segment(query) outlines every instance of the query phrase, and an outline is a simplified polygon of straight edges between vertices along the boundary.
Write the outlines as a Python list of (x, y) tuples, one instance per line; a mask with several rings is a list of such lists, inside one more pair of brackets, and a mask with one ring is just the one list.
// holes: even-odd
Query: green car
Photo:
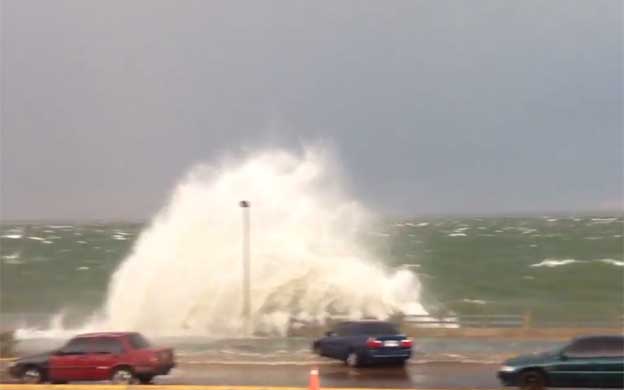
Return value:
[(555, 351), (538, 354), (521, 356), (505, 361), (497, 374), (504, 386), (518, 386), (523, 389), (537, 390), (549, 387), (578, 387), (609, 388), (624, 388), (624, 336), (612, 335), (608, 336), (591, 336), (577, 338), (567, 345)]

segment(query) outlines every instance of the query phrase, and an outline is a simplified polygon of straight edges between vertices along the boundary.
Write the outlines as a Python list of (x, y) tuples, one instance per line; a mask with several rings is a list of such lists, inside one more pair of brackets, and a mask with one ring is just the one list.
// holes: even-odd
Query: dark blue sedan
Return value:
[(351, 367), (377, 363), (392, 363), (403, 364), (411, 357), (412, 340), (401, 334), (396, 326), (389, 322), (375, 321), (352, 321), (339, 323), (333, 331), (327, 332), (325, 337), (314, 341), (313, 346), (314, 351), (320, 355), (341, 360)]

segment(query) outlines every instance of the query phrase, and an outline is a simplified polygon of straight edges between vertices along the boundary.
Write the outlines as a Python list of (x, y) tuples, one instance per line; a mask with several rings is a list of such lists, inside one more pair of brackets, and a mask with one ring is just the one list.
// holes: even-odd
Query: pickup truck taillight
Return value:
[(372, 349), (377, 349), (382, 347), (382, 341), (372, 338), (368, 338), (366, 342), (366, 344), (367, 348)]
[(405, 340), (401, 340), (400, 346), (404, 348), (411, 348), (413, 344), (412, 340), (410, 339), (403, 339)]

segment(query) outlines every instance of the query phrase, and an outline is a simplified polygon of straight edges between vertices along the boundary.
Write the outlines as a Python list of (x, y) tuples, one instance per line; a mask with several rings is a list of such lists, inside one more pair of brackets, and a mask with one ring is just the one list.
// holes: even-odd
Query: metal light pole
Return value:
[(242, 249), (243, 271), (243, 313), (245, 330), (244, 328), (245, 335), (250, 336), (251, 326), (251, 306), (250, 283), (250, 216), (249, 212), (250, 206), (250, 201), (242, 200), (239, 204), (242, 209), (243, 215), (243, 234)]

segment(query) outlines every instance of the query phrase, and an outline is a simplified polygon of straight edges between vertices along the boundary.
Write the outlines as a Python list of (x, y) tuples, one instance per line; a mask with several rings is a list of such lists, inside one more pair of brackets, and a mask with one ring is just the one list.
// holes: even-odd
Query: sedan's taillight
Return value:
[(401, 340), (401, 347), (406, 348), (411, 348), (413, 344), (412, 340), (410, 339), (403, 339), (405, 340)]
[(372, 338), (368, 338), (366, 344), (367, 348), (372, 349), (377, 349), (382, 347), (382, 342), (379, 340)]

